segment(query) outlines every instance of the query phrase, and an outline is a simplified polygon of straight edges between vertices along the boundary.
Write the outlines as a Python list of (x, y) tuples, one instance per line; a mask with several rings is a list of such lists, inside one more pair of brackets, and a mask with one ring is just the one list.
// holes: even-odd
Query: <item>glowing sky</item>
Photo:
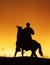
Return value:
[[(44, 55), (44, 56), (48, 56), (46, 57), (50, 58), (50, 1), (48, 0), (0, 0), (0, 56), (13, 56), (15, 51), (15, 49), (16, 45), (15, 47), (16, 37), (17, 31), (16, 26), (19, 25), (20, 25), (24, 28), (27, 22), (29, 21), (31, 25), (31, 26), (34, 30), (35, 31), (35, 35), (31, 37), (36, 40), (41, 44)], [(19, 54), (20, 56), (20, 53)]]

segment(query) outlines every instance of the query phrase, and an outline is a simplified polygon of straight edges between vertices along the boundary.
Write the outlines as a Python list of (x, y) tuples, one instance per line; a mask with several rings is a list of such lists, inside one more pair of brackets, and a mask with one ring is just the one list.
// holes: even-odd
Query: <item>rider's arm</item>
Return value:
[(35, 35), (34, 34), (34, 30), (32, 29), (31, 29), (31, 34)]

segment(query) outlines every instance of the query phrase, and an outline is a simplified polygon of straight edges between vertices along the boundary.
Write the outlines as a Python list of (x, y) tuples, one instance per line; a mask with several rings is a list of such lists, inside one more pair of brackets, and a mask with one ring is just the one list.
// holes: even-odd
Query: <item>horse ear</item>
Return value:
[(17, 26), (16, 26), (17, 28), (19, 27)]

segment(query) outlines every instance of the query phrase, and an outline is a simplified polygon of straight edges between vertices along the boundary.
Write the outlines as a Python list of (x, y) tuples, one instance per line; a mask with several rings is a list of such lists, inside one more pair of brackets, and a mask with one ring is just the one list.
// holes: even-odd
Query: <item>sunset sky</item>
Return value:
[[(36, 32), (35, 33), (32, 37), (32, 39), (35, 39), (36, 40), (41, 44), (43, 53), (44, 55), (44, 57), (50, 58), (50, 0), (0, 0), (0, 56), (13, 57), (14, 55), (15, 49), (16, 47), (15, 43), (16, 45), (16, 38), (17, 30), (16, 26), (18, 25), (23, 27), (24, 28), (25, 27), (27, 22), (30, 22), (31, 26), (31, 28), (34, 28), (32, 29)], [(29, 52), (25, 52), (24, 56), (25, 55), (31, 55), (30, 52), (31, 54), (30, 50)], [(20, 56), (21, 54), (21, 52), (18, 52), (17, 56)]]

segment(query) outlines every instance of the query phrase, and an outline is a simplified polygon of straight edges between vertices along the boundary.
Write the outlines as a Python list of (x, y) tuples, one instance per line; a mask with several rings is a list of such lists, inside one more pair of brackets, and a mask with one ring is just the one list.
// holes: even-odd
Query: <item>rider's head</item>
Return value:
[(30, 27), (30, 23), (29, 22), (25, 24), (27, 25), (25, 26)]

